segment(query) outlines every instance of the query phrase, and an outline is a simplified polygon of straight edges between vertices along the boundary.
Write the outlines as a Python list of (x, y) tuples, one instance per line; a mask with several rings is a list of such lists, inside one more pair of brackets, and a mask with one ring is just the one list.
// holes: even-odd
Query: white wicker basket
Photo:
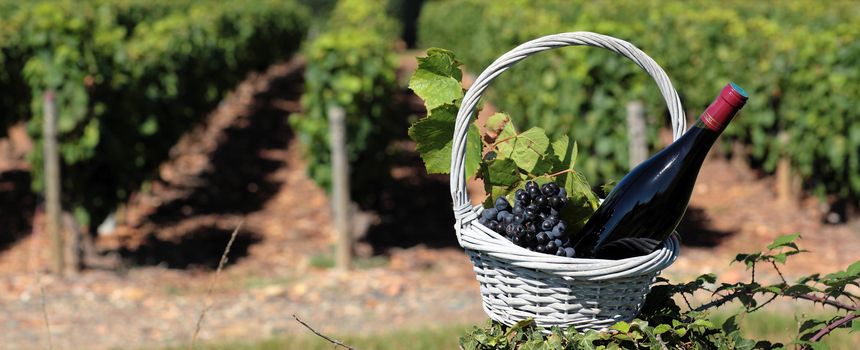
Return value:
[(619, 260), (581, 259), (561, 257), (530, 251), (518, 246), (477, 222), (482, 206), (471, 207), (465, 185), (464, 166), (467, 129), (479, 99), (491, 81), (516, 63), (532, 54), (559, 47), (582, 45), (604, 48), (631, 59), (655, 80), (669, 108), (675, 140), (687, 129), (680, 98), (665, 73), (650, 57), (628, 42), (607, 36), (588, 32), (573, 32), (546, 36), (525, 43), (502, 55), (481, 73), (466, 93), (457, 117), (453, 143), (450, 182), (458, 241), (472, 260), (482, 296), (484, 310), (492, 319), (508, 325), (532, 317), (539, 326), (547, 327), (555, 325), (580, 329), (603, 329), (618, 321), (628, 321), (636, 316), (655, 278), (661, 270), (671, 265), (679, 254), (679, 243), (677, 235), (672, 235), (660, 249), (648, 255)]

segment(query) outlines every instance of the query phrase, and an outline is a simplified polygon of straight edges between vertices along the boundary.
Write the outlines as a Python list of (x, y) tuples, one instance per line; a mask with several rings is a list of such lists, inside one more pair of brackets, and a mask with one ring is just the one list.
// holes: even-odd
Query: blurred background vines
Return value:
[(275, 61), (287, 59), (296, 52), (308, 29), (309, 10), (293, 1), (255, 0), (238, 3), (223, 3), (211, 1), (40, 1), (29, 3), (3, 1), (0, 25), (0, 60), (4, 68), (0, 76), (0, 110), (0, 131), (15, 121), (28, 120), (28, 131), (37, 144), (30, 156), (34, 176), (33, 187), (39, 192), (43, 185), (41, 161), (41, 116), (42, 94), (49, 89), (56, 90), (65, 207), (73, 209), (82, 224), (96, 223), (148, 179), (180, 135), (204, 117), (248, 72), (262, 70)]
[[(796, 198), (803, 193), (857, 207), (860, 193), (860, 113), (855, 101), (860, 100), (860, 48), (859, 3), (837, 1), (823, 6), (807, 1), (714, 3), (704, 0), (669, 3), (632, 1), (592, 2), (577, 1), (403, 0), (286, 1), (252, 0), (239, 4), (210, 1), (60, 0), (27, 2), (0, 0), (0, 134), (12, 124), (26, 120), (31, 137), (37, 142), (29, 160), (36, 166), (41, 161), (41, 96), (46, 89), (57, 89), (65, 207), (74, 208), (82, 224), (97, 222), (151, 177), (177, 138), (210, 111), (231, 87), (249, 73), (302, 51), (307, 58), (304, 112), (289, 119), (308, 159), (310, 175), (324, 188), (329, 184), (326, 111), (332, 104), (345, 108), (350, 132), (349, 155), (353, 168), (353, 197), (369, 201), (376, 185), (387, 175), (385, 153), (392, 138), (403, 136), (392, 121), (398, 62), (395, 55), (398, 40), (420, 47), (441, 47), (452, 50), (476, 73), (504, 50), (536, 36), (562, 31), (593, 30), (629, 40), (654, 57), (674, 80), (692, 120), (725, 81), (735, 80), (756, 96), (721, 140), (721, 153), (767, 174), (775, 174), (780, 195)], [(538, 127), (576, 139), (584, 156), (578, 167), (596, 184), (619, 179), (628, 169), (627, 133), (623, 125), (628, 101), (644, 100), (649, 121), (648, 144), (652, 151), (662, 146), (659, 129), (666, 127), (666, 110), (652, 82), (629, 61), (598, 49), (572, 48), (544, 53), (519, 64), (495, 83), (489, 97), (497, 107), (519, 117), (522, 128)], [(33, 188), (39, 193), (42, 187), (41, 165), (33, 167)]]
[[(825, 6), (803, 1), (767, 2), (707, 2), (600, 1), (590, 2), (550, 0), (540, 2), (475, 0), (459, 1), (429, 0), (422, 10), (419, 25), (419, 43), (425, 47), (443, 47), (458, 53), (466, 66), (479, 70), (502, 52), (526, 40), (548, 33), (584, 30), (612, 35), (632, 42), (660, 63), (678, 88), (690, 119), (697, 117), (723, 83), (735, 80), (755, 97), (722, 139), (722, 153), (746, 162), (765, 173), (776, 173), (783, 194), (796, 198), (800, 187), (822, 198), (856, 203), (860, 196), (860, 111), (855, 104), (860, 98), (860, 70), (855, 69), (860, 63), (860, 27), (855, 24), (860, 17), (860, 5), (856, 2), (830, 2)], [(598, 183), (620, 178), (627, 170), (628, 151), (625, 127), (625, 104), (634, 100), (644, 100), (651, 125), (666, 126), (667, 112), (655, 86), (634, 64), (602, 49), (569, 48), (539, 55), (518, 65), (495, 83), (491, 99), (500, 109), (525, 118), (519, 124), (553, 130), (577, 140), (582, 151), (595, 156), (583, 160), (582, 167), (587, 176)], [(662, 147), (655, 127), (648, 134), (651, 149)]]
[(395, 125), (391, 123), (394, 92), (397, 88), (396, 71), (398, 64), (393, 45), (394, 39), (398, 34), (399, 24), (387, 12), (389, 2), (382, 0), (344, 0), (337, 3), (322, 31), (304, 50), (307, 61), (305, 76), (305, 92), (302, 98), (303, 114), (291, 116), (290, 121), (303, 148), (308, 164), (309, 175), (322, 187), (330, 190), (331, 180), (331, 169), (328, 116), (329, 108), (336, 106), (343, 109), (346, 117), (347, 145), (352, 196), (358, 201), (372, 200), (372, 196), (389, 175), (389, 169), (386, 165), (386, 149), (390, 140), (404, 131), (394, 130)]

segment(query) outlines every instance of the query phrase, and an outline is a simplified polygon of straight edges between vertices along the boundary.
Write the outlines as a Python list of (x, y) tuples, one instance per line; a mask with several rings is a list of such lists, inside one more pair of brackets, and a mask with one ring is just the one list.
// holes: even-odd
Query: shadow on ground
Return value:
[(383, 254), (392, 248), (406, 248), (418, 245), (423, 245), (433, 248), (459, 247), (453, 228), (454, 222), (448, 178), (448, 175), (428, 175), (420, 157), (414, 149), (414, 144), (408, 137), (406, 132), (410, 124), (410, 118), (420, 116), (425, 113), (423, 102), (409, 90), (404, 90), (396, 97), (396, 109), (398, 118), (394, 121), (396, 130), (403, 130), (390, 149), (390, 161), (392, 165), (392, 181), (381, 189), (380, 198), (370, 209), (380, 216), (380, 222), (370, 227), (368, 231), (361, 241), (371, 245), (375, 254)]
[(12, 170), (10, 171), (0, 172), (0, 253), (8, 248), (16, 242), (30, 234), (32, 231), (32, 220), (35, 208), (35, 196), (31, 191), (31, 176), (28, 171), (20, 170)]
[[(188, 173), (178, 169), (174, 172), (181, 175), (179, 179), (171, 179), (170, 183), (161, 182), (162, 188), (150, 194), (159, 203), (152, 212), (140, 218), (141, 227), (134, 228), (134, 236), (143, 237), (142, 243), (133, 251), (123, 247), (118, 251), (127, 263), (139, 265), (165, 265), (171, 268), (215, 268), (233, 230), (224, 229), (235, 224), (236, 218), (260, 210), (285, 184), (272, 174), (285, 165), (283, 159), (269, 155), (267, 151), (285, 151), (293, 136), (287, 118), (292, 109), (285, 107), (284, 101), (298, 102), (303, 84), (301, 70), (294, 70), (270, 80), (266, 90), (255, 94), (250, 100), (250, 108), (242, 108), (242, 102), (236, 101), (226, 108), (236, 108), (236, 114), (220, 132), (197, 130), (202, 135), (193, 135), (198, 139), (170, 151), (180, 155), (206, 157), (207, 167), (203, 172)], [(247, 255), (248, 247), (263, 240), (261, 235), (243, 229), (231, 249), (230, 262)], [(214, 151), (204, 152), (193, 149), (203, 142), (216, 143)], [(181, 161), (173, 161), (167, 166), (181, 168)]]
[(406, 248), (418, 245), (423, 245), (433, 248), (458, 247), (453, 227), (454, 222), (447, 176), (428, 176), (419, 160), (417, 155), (411, 154), (396, 157), (396, 170), (406, 173), (403, 177), (397, 178), (383, 190), (382, 199), (374, 209), (380, 217), (380, 222), (370, 227), (362, 241), (370, 244), (373, 248), (374, 254), (381, 254), (392, 248)]
[[(118, 251), (119, 255), (127, 262), (135, 265), (152, 266), (162, 266), (175, 269), (204, 268), (209, 269), (216, 269), (233, 231), (212, 227), (200, 227), (179, 237), (175, 241), (160, 240), (153, 235), (149, 236), (145, 243), (133, 251), (124, 248)], [(233, 264), (247, 255), (250, 246), (261, 241), (260, 234), (241, 229), (238, 233), (228, 255), (227, 265)]]
[(712, 228), (711, 220), (703, 209), (689, 206), (677, 230), (681, 235), (681, 241), (684, 246), (701, 247), (716, 247), (737, 233), (736, 231), (728, 231), (716, 230)]
[(272, 180), (270, 175), (284, 164), (280, 161), (264, 157), (264, 151), (274, 149), (286, 149), (292, 135), (287, 120), (285, 111), (274, 106), (273, 100), (300, 94), (296, 89), (296, 76), (290, 75), (273, 81), (270, 90), (256, 95), (252, 113), (236, 122), (224, 131), (224, 139), (230, 142), (221, 141), (209, 160), (210, 168), (195, 179), (188, 195), (161, 205), (147, 220), (157, 225), (173, 223), (188, 217), (210, 214), (245, 214), (259, 210), (279, 189), (282, 183)]

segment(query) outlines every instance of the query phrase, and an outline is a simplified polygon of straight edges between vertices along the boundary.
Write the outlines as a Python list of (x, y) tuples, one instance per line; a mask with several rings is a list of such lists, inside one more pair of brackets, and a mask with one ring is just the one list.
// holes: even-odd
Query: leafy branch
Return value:
[[(825, 327), (820, 330), (814, 335), (810, 338), (810, 342), (815, 342), (821, 340), (825, 336), (833, 331), (838, 328), (846, 325), (853, 320), (860, 316), (856, 314), (850, 314), (836, 320), (832, 322)], [(803, 348), (810, 348), (812, 345), (806, 344)]]
[[(789, 257), (806, 252), (796, 245), (800, 235), (781, 236), (767, 247), (767, 251), (736, 255), (732, 263), (743, 262), (750, 273), (750, 282), (721, 283), (717, 286), (717, 275), (704, 274), (688, 282), (673, 284), (660, 277), (649, 294), (638, 319), (613, 325), (607, 332), (577, 332), (572, 329), (551, 329), (549, 337), (533, 331), (533, 323), (524, 322), (508, 329), (494, 322), (482, 329), (476, 329), (461, 337), (461, 345), (465, 349), (694, 349), (702, 348), (725, 349), (768, 349), (784, 347), (782, 344), (743, 338), (737, 321), (745, 315), (761, 309), (776, 299), (806, 300), (830, 306), (844, 314), (826, 320), (806, 319), (800, 327), (794, 345), (802, 349), (817, 349), (822, 339), (837, 329), (851, 327), (853, 332), (860, 330), (860, 313), (855, 296), (845, 290), (848, 285), (857, 286), (860, 279), (860, 260), (844, 270), (822, 276), (818, 274), (802, 277), (795, 283), (788, 283), (779, 266), (786, 263)], [(733, 315), (719, 325), (709, 318), (709, 313), (732, 301), (738, 301), (745, 307), (740, 313)], [(778, 283), (764, 285), (756, 281), (755, 268), (761, 264), (774, 268), (780, 278)], [(709, 292), (713, 299), (699, 306), (692, 306), (687, 296), (701, 291)], [(686, 306), (685, 311), (674, 302), (676, 296), (680, 296)], [(499, 338), (512, 332), (527, 336)], [(767, 298), (762, 302), (756, 301), (762, 297)]]
[[(511, 201), (516, 190), (524, 187), (525, 181), (534, 180), (539, 184), (554, 181), (566, 190), (570, 204), (560, 214), (570, 229), (575, 230), (582, 226), (597, 207), (598, 200), (585, 177), (573, 170), (577, 160), (577, 144), (564, 135), (551, 141), (545, 129), (532, 127), (519, 132), (509, 116), (503, 113), (496, 113), (480, 123), (473, 121), (469, 124), (465, 154), (465, 168), (467, 176), (482, 179), (488, 200), (505, 196)], [(418, 58), (418, 68), (411, 78), (409, 86), (424, 102), (429, 115), (410, 126), (409, 135), (416, 143), (416, 148), (423, 160), (428, 173), (449, 173), (456, 115), (464, 94), (461, 84), (462, 75), (461, 66), (452, 52), (436, 48), (427, 50), (427, 56)]]
[[(801, 327), (801, 336), (798, 344), (810, 349), (812, 343), (819, 340), (836, 329), (843, 327), (858, 317), (859, 309), (855, 295), (845, 290), (848, 285), (858, 286), (860, 279), (860, 261), (854, 263), (844, 270), (829, 274), (823, 277), (818, 274), (802, 277), (794, 284), (788, 283), (778, 264), (785, 264), (788, 258), (807, 251), (799, 248), (796, 242), (800, 237), (799, 233), (778, 237), (774, 242), (767, 246), (768, 251), (745, 254), (738, 254), (732, 262), (743, 262), (752, 275), (749, 283), (722, 284), (714, 290), (704, 287), (704, 282), (715, 283), (715, 275), (702, 275), (695, 282), (671, 286), (680, 294), (691, 294), (699, 289), (711, 292), (712, 296), (717, 295), (720, 297), (692, 310), (696, 312), (701, 312), (715, 308), (732, 301), (739, 300), (747, 313), (755, 312), (780, 297), (798, 300), (806, 300), (835, 308), (849, 314), (826, 321), (807, 322), (805, 327)], [(779, 277), (780, 282), (772, 285), (761, 285), (755, 281), (755, 267), (763, 262), (772, 267)], [(759, 304), (754, 297), (761, 295), (768, 299)], [(852, 301), (853, 305), (837, 299), (841, 297)], [(729, 294), (719, 294), (725, 291)]]

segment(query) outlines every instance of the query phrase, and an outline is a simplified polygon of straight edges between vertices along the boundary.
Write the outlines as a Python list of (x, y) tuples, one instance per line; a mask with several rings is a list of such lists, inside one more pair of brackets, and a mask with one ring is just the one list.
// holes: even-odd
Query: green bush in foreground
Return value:
[[(778, 266), (785, 263), (789, 257), (806, 251), (799, 248), (796, 241), (800, 236), (796, 234), (777, 238), (765, 251), (737, 255), (733, 262), (744, 263), (751, 274), (750, 282), (718, 283), (716, 274), (705, 274), (688, 283), (672, 284), (661, 277), (649, 295), (638, 319), (628, 322), (619, 322), (604, 332), (577, 332), (573, 329), (562, 330), (555, 326), (547, 337), (530, 319), (509, 327), (493, 322), (482, 328), (476, 327), (459, 340), (465, 350), (490, 349), (669, 349), (761, 349), (784, 348), (785, 344), (762, 340), (757, 341), (745, 338), (741, 333), (739, 323), (746, 315), (758, 311), (778, 298), (803, 300), (821, 304), (838, 311), (837, 315), (825, 319), (800, 317), (800, 325), (790, 343), (800, 348), (827, 349), (820, 339), (840, 328), (849, 328), (846, 332), (860, 332), (860, 309), (856, 303), (856, 296), (845, 287), (860, 285), (860, 260), (843, 270), (822, 276), (818, 274), (802, 277), (792, 284), (785, 280)], [(712, 317), (720, 306), (736, 300), (744, 307), (739, 313), (729, 315), (720, 323)], [(771, 266), (780, 277), (779, 281), (768, 285), (756, 280), (756, 266)], [(694, 306), (686, 298), (697, 292), (706, 292), (714, 299), (704, 305)], [(680, 307), (674, 300), (685, 300)]]

